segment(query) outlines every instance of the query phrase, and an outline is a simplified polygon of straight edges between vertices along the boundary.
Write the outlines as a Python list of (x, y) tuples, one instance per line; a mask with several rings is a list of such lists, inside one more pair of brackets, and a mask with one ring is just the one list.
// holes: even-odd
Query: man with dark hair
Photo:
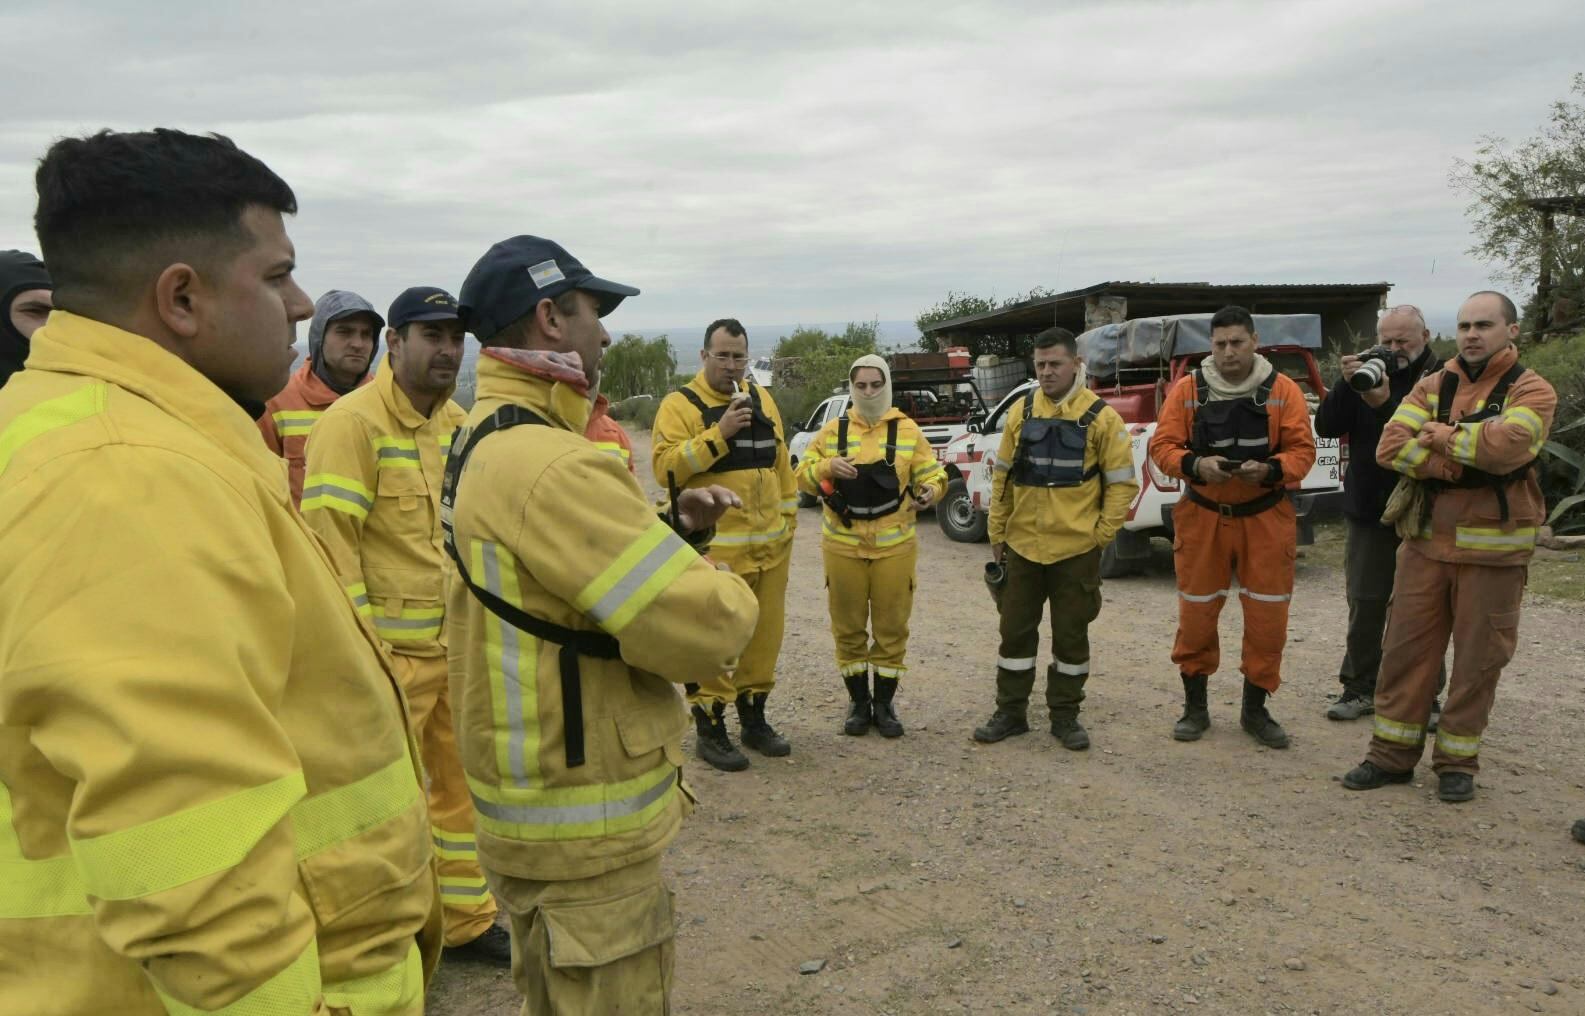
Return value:
[(785, 604), (797, 510), (797, 489), (778, 408), (769, 392), (748, 379), (749, 352), (746, 331), (736, 319), (724, 318), (710, 323), (700, 355), (701, 369), (686, 386), (666, 396), (659, 406), (653, 430), (652, 468), (658, 482), (691, 490), (719, 483), (734, 492), (743, 504), (722, 516), (711, 546), (712, 557), (746, 580), (759, 603), (759, 619), (754, 636), (734, 673), (700, 675), (685, 689), (696, 726), (696, 749), (701, 759), (722, 771), (741, 771), (750, 761), (732, 742), (724, 722), (727, 702), (735, 702), (743, 744), (771, 758), (790, 754), (790, 744), (766, 719), (766, 702), (775, 685), (775, 669), (785, 628)]
[(338, 399), (313, 426), (307, 440), (303, 519), (322, 539), (349, 596), (359, 605), (390, 653), (405, 695), (426, 775), (432, 838), (437, 857), (447, 956), (510, 966), (509, 933), (493, 924), (497, 909), (479, 867), (473, 827), (473, 813), (454, 736), (444, 637), (443, 555), (440, 504), (442, 475), (454, 432), (466, 414), (452, 399), (465, 338), (455, 298), (441, 288), (420, 286), (406, 289), (391, 303), (386, 340), (390, 353), (371, 383)]
[(673, 685), (732, 668), (755, 627), (756, 601), (742, 580), (712, 567), (677, 531), (703, 543), (717, 517), (737, 499), (720, 486), (681, 492), (674, 526), (657, 517), (631, 473), (582, 437), (609, 336), (600, 319), (638, 290), (596, 277), (557, 243), (521, 235), (494, 245), (472, 268), (460, 292), (464, 321), (483, 343), (476, 400), (447, 466), (441, 508), (448, 556), (448, 639), (452, 693), (463, 764), (477, 811), (478, 853), (492, 890), (510, 916), (515, 957), (513, 975), (527, 1014), (666, 1012), (671, 979), (674, 927), (671, 897), (661, 877), (660, 856), (692, 806), (679, 774), (684, 713)]
[(1354, 354), (1341, 357), (1342, 382), (1332, 388), (1320, 404), (1314, 422), (1318, 436), (1347, 439), (1351, 450), (1344, 486), (1343, 512), (1346, 518), (1345, 582), (1349, 616), (1345, 652), (1339, 671), (1342, 695), (1325, 712), (1332, 720), (1352, 720), (1371, 713), (1381, 655), (1381, 642), (1395, 574), (1399, 539), (1393, 527), (1380, 521), (1397, 475), (1376, 463), (1374, 453), (1384, 426), (1408, 392), (1423, 377), (1440, 369), (1430, 345), (1430, 333), (1418, 308), (1404, 305), (1389, 309), (1377, 322), (1377, 345), (1391, 351), (1392, 361), (1375, 386), (1359, 392), (1349, 382), (1358, 374), (1363, 361)]
[(367, 382), (379, 345), (379, 333), (386, 323), (369, 302), (355, 293), (330, 289), (318, 299), (309, 329), (307, 357), (282, 391), (268, 401), (258, 423), (267, 446), (287, 461), (294, 505), (302, 501), (307, 437), (314, 424), (337, 399)]
[(51, 293), (53, 286), (43, 263), (35, 256), (19, 250), (0, 251), (0, 388), (15, 373), (22, 369), (29, 352), (31, 335), (43, 325), (52, 307)]
[(1179, 626), (1171, 658), (1179, 667), (1185, 693), (1185, 711), (1172, 730), (1175, 740), (1197, 741), (1209, 727), (1208, 680), (1220, 663), (1217, 621), (1236, 574), (1244, 621), (1241, 669), (1244, 676), (1241, 727), (1264, 746), (1280, 750), (1289, 746), (1287, 734), (1266, 708), (1267, 697), (1278, 689), (1294, 575), (1297, 533), (1294, 509), (1285, 488), (1302, 480), (1314, 463), (1316, 448), (1308, 407), (1298, 385), (1257, 352), (1258, 337), (1251, 314), (1234, 305), (1218, 311), (1210, 320), (1210, 354), (1168, 390), (1148, 452), (1162, 471), (1187, 481), (1183, 497), (1173, 508), (1175, 562), (1179, 600)]
[(1101, 604), (1100, 554), (1121, 527), (1138, 488), (1130, 438), (1121, 416), (1090, 389), (1073, 333), (1056, 326), (1035, 337), (1033, 359), (1038, 384), (1007, 412), (1007, 421), (995, 459), (989, 526), (993, 559), (1005, 569), (1005, 584), (998, 600), (1001, 622), (995, 714), (972, 734), (978, 742), (996, 742), (1028, 731), (1027, 704), (1033, 688), (1041, 615), (1050, 604), (1053, 661), (1047, 671), (1047, 701), (1053, 735), (1069, 750), (1087, 749), (1091, 739), (1077, 719), (1092, 665), (1087, 626), (1098, 616)]
[(29, 366), (0, 393), (0, 623), (0, 865), (8, 873), (0, 904), (0, 966), (9, 1011), (33, 1014), (356, 1011), (417, 1015), (439, 944), (426, 814), (399, 689), (372, 638), (289, 499), (285, 473), (238, 403), (261, 402), (282, 388), (293, 359), (293, 331), (312, 306), (292, 277), (295, 255), (281, 218), (297, 209), (289, 186), (226, 138), (162, 130), (59, 140), (39, 164), (36, 228), (56, 283), (56, 311), (34, 336)]
[(1518, 362), (1518, 322), (1511, 300), (1485, 290), (1468, 297), (1457, 314), (1458, 356), (1415, 386), (1387, 423), (1375, 453), (1378, 463), (1405, 476), (1388, 511), (1406, 537), (1398, 562), (1375, 699), (1376, 714), (1367, 758), (1342, 779), (1347, 789), (1366, 790), (1409, 781), (1423, 754), (1438, 672), (1451, 637), (1454, 653), (1445, 706), (1436, 731), (1433, 759), (1441, 801), (1460, 802), (1473, 799), (1481, 741), (1502, 671), (1515, 653), (1523, 589), (1545, 507), (1534, 465), (1554, 419), (1556, 396), (1551, 384)]

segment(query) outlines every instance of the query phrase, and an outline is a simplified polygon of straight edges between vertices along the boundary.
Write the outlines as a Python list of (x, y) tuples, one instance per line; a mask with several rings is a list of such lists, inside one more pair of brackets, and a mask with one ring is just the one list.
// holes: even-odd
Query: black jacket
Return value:
[(1440, 369), (1440, 364), (1428, 344), (1418, 359), (1407, 368), (1389, 375), (1389, 397), (1381, 407), (1373, 409), (1364, 402), (1360, 394), (1340, 379), (1319, 405), (1314, 421), (1317, 435), (1330, 438), (1348, 438), (1349, 460), (1344, 479), (1343, 513), (1354, 520), (1380, 525), (1380, 518), (1399, 475), (1376, 464), (1376, 449), (1385, 425), (1403, 399), (1420, 379)]

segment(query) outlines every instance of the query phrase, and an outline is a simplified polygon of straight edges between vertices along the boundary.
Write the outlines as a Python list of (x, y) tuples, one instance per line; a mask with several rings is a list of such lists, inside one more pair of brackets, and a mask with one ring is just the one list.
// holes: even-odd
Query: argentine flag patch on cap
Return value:
[(543, 288), (548, 285), (565, 280), (565, 276), (558, 266), (555, 260), (550, 259), (531, 266), (527, 269), (530, 276), (537, 288)]

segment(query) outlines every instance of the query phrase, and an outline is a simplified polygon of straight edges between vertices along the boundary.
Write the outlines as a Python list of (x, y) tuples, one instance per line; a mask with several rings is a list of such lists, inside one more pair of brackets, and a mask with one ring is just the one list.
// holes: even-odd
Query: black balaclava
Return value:
[(21, 369), (30, 351), (30, 340), (17, 329), (11, 319), (11, 306), (15, 298), (22, 292), (39, 289), (54, 289), (51, 280), (42, 261), (33, 255), (19, 250), (0, 251), (0, 386), (4, 385), (11, 375)]

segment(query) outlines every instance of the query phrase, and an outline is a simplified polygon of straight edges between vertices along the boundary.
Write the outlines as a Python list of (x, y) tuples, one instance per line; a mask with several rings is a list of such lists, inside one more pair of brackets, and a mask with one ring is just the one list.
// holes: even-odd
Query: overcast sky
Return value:
[(0, 139), (0, 247), (32, 248), (33, 164), (52, 138), (105, 127), (219, 130), (268, 163), (296, 189), (301, 211), (290, 224), (305, 289), (354, 288), (382, 308), (406, 284), (456, 286), (490, 242), (521, 232), (556, 238), (599, 274), (643, 288), (608, 320), (610, 330), (672, 328), (676, 340), (720, 315), (767, 323), (911, 318), (953, 289), (1002, 298), (1035, 286), (1066, 290), (1110, 279), (1235, 282), (1394, 282), (1393, 301), (1421, 303), (1435, 321), (1450, 319), (1461, 295), (1487, 284), (1487, 268), (1471, 259), (1463, 198), (1447, 185), (1451, 164), (1485, 134), (1532, 135), (1585, 64), (1585, 5), (1578, 0), (1491, 2), (1092, 3), (638, 2), (372, 2), (163, 4), (53, 1), (4, 5), (0, 26), (9, 71)]

